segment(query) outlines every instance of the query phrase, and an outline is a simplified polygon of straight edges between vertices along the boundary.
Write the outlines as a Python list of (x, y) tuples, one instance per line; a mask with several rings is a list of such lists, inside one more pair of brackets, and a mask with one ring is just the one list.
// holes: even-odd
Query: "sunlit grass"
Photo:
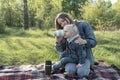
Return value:
[(95, 32), (95, 33), (97, 40), (98, 44), (97, 45), (93, 50), (94, 54), (96, 60), (103, 60), (110, 64), (114, 64), (118, 66), (120, 69), (120, 32), (114, 31), (116, 32), (108, 32), (110, 31), (100, 32), (99, 31)]
[[(17, 28), (8, 28), (8, 32), (4, 34), (0, 34), (0, 65), (14, 65), (31, 64), (38, 64), (43, 63), (47, 60), (57, 61), (59, 58), (59, 53), (56, 51), (55, 46), (55, 40), (53, 35), (53, 31), (55, 30), (37, 30), (39, 29), (34, 30), (30, 29), (29, 31), (25, 31), (21, 29)], [(103, 60), (109, 64), (114, 64), (118, 66), (120, 69), (120, 36), (120, 32), (108, 32), (110, 31), (105, 32), (95, 31), (96, 38), (98, 43), (96, 47), (94, 48), (93, 49), (95, 60)]]

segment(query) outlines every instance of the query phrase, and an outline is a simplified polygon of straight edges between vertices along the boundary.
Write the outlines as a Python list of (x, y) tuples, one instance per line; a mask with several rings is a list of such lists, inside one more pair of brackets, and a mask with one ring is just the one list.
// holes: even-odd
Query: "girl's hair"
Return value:
[(74, 30), (75, 34), (78, 34), (78, 29), (76, 25), (77, 24), (72, 24), (72, 29)]
[(76, 25), (74, 24), (69, 24), (64, 27), (69, 27), (70, 30), (74, 31), (75, 34), (78, 34), (78, 29)]
[(63, 12), (62, 12), (58, 14), (57, 15), (55, 19), (55, 26), (56, 30), (61, 29), (63, 29), (63, 27), (59, 24), (57, 20), (60, 18), (64, 19), (65, 20), (70, 24), (74, 23), (73, 22), (73, 21), (67, 13)]

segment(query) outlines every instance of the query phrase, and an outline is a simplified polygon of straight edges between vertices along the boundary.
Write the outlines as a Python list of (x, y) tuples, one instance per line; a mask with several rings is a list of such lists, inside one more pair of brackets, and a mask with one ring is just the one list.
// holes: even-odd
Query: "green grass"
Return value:
[(0, 37), (0, 64), (3, 65), (13, 65), (30, 64), (37, 64), (45, 62), (45, 60), (51, 59), (49, 60), (57, 61), (59, 56), (56, 51), (54, 45), (55, 47), (53, 33), (52, 31), (47, 31), (33, 30), (25, 31), (21, 29), (15, 28), (11, 28), (13, 29), (8, 29), (8, 32), (5, 34), (1, 34)]
[(111, 32), (107, 31), (103, 32), (97, 31), (96, 33), (95, 31), (96, 38), (98, 43), (96, 47), (93, 49), (94, 55), (96, 60), (103, 60), (110, 64), (114, 64), (118, 66), (120, 69), (120, 32), (116, 31)]
[[(4, 34), (0, 34), (0, 65), (14, 65), (31, 64), (38, 64), (43, 63), (47, 60), (57, 61), (59, 57), (59, 53), (56, 51), (55, 46), (55, 40), (53, 36), (53, 31), (55, 30), (46, 31), (48, 30), (39, 30), (35, 29), (33, 30), (25, 31), (21, 29), (13, 27), (14, 28), (7, 28), (7, 32)], [(118, 66), (120, 69), (120, 58), (119, 60), (120, 54), (120, 36), (120, 32), (103, 32), (97, 31), (95, 32), (96, 38), (98, 43), (96, 47), (94, 48), (93, 49), (95, 60), (103, 60), (107, 62), (109, 64), (114, 64)]]

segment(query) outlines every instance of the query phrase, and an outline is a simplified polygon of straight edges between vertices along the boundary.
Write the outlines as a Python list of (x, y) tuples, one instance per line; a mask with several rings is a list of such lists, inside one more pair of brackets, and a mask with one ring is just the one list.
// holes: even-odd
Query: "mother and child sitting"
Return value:
[(94, 59), (92, 51), (92, 47), (93, 49), (96, 45), (97, 44), (95, 36), (91, 27), (90, 24), (84, 21), (73, 21), (68, 14), (64, 12), (59, 12), (61, 13), (58, 13), (55, 19), (56, 32), (57, 31), (62, 29), (64, 33), (64, 36), (58, 36), (54, 37), (56, 38), (56, 49), (59, 53), (60, 51), (60, 59), (58, 63), (54, 64), (52, 68), (53, 70), (53, 72), (55, 72), (61, 68), (65, 68), (66, 74), (71, 75), (76, 75), (76, 74), (80, 77), (82, 78), (89, 75), (90, 71), (90, 65), (91, 67), (94, 63)]

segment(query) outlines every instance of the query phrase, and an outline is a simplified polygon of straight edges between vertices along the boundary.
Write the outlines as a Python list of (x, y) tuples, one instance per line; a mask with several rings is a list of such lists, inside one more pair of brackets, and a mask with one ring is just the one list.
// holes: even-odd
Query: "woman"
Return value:
[[(83, 43), (86, 47), (85, 52), (86, 50), (87, 55), (85, 64), (83, 65), (77, 65), (76, 67), (76, 64), (70, 63), (66, 64), (65, 69), (68, 75), (69, 74), (75, 74), (77, 69), (77, 74), (81, 77), (87, 76), (89, 74), (90, 70), (90, 65), (94, 64), (94, 59), (93, 55), (92, 50), (91, 48), (95, 47), (97, 42), (96, 41), (93, 31), (90, 25), (86, 22), (74, 22), (69, 16), (69, 15), (63, 12), (62, 12), (60, 13), (56, 16), (55, 21), (56, 30), (63, 29), (65, 25), (75, 23), (78, 29), (79, 33), (79, 36), (80, 34), (81, 38), (77, 39), (75, 42), (81, 45), (83, 45)], [(66, 47), (67, 40), (65, 38), (61, 37), (56, 37), (56, 47), (57, 51), (61, 52), (65, 51)], [(61, 57), (65, 55), (61, 53)]]

